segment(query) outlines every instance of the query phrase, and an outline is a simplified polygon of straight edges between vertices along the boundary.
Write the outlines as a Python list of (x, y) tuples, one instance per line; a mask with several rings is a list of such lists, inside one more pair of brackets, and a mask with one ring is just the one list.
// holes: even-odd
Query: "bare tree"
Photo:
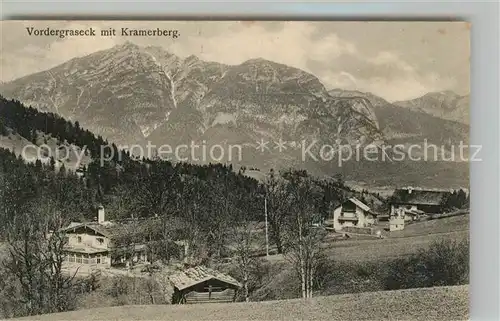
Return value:
[(272, 169), (265, 184), (265, 195), (267, 203), (267, 218), (270, 230), (271, 238), (277, 248), (277, 252), (281, 255), (284, 251), (284, 231), (290, 212), (290, 196), (286, 182), (280, 177), (275, 174)]
[(287, 230), (288, 235), (287, 240), (287, 249), (285, 256), (295, 267), (300, 280), (302, 297), (305, 298), (311, 298), (313, 294), (315, 272), (316, 272), (321, 256), (321, 244), (324, 234), (322, 230), (313, 227), (313, 223), (316, 216), (317, 210), (315, 204), (319, 204), (320, 191), (310, 178), (298, 172), (289, 172), (284, 174), (288, 181), (288, 188), (293, 206), (291, 208), (293, 219), (288, 221)]
[[(19, 303), (24, 306), (27, 315), (65, 311), (72, 308), (73, 291), (78, 284), (75, 280), (76, 272), (71, 275), (63, 270), (63, 264), (65, 256), (64, 247), (67, 241), (64, 233), (60, 231), (63, 221), (61, 215), (56, 212), (47, 213), (45, 210), (52, 207), (38, 205), (36, 209), (34, 204), (24, 207), (24, 212), (18, 213), (15, 219), (9, 223), (7, 240), (8, 248), (8, 257), (4, 262), (5, 271), (14, 277), (20, 286), (20, 292)], [(55, 231), (47, 233), (51, 230)]]
[(235, 229), (234, 241), (235, 247), (235, 255), (237, 270), (241, 275), (244, 300), (248, 303), (250, 293), (249, 284), (252, 274), (258, 263), (257, 259), (253, 254), (260, 244), (256, 243), (257, 239), (255, 235), (256, 227), (256, 223), (250, 222), (243, 222), (239, 227)]
[(313, 229), (306, 234), (302, 236), (295, 242), (290, 242), (290, 247), (286, 253), (286, 257), (292, 264), (295, 268), (298, 276), (299, 276), (301, 284), (302, 298), (310, 298), (313, 296), (313, 292), (318, 269), (323, 259), (323, 252), (320, 245), (324, 235), (322, 230), (318, 229)]

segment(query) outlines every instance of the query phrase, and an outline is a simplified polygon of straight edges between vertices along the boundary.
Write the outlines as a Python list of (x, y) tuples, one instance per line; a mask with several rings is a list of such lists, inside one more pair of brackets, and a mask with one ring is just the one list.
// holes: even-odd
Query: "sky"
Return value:
[[(327, 89), (339, 88), (373, 93), (389, 101), (405, 100), (419, 97), (429, 92), (449, 90), (462, 94), (469, 94), (470, 62), (470, 24), (463, 22), (338, 22), (270, 21), (122, 21), (1, 21), (0, 26), (1, 44), (0, 67), (1, 82), (7, 82), (32, 73), (49, 69), (71, 59), (109, 48), (127, 40), (143, 46), (151, 45), (160, 46), (181, 57), (195, 55), (204, 60), (230, 64), (238, 64), (252, 58), (263, 58), (302, 69), (317, 76)], [(163, 37), (103, 37), (99, 35), (101, 29), (116, 28), (118, 33), (122, 27), (138, 29), (176, 29), (179, 33), (179, 38)], [(63, 29), (86, 28), (93, 27), (99, 34), (95, 37), (79, 37), (29, 36), (26, 27)]]

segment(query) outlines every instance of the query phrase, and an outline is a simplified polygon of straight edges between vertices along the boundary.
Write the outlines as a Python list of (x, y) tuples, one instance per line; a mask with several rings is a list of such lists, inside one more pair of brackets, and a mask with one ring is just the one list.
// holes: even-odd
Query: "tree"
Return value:
[(49, 167), (51, 171), (55, 171), (55, 168), (56, 162), (53, 156), (51, 156), (50, 159)]
[(267, 216), (270, 232), (271, 239), (276, 245), (278, 253), (281, 254), (284, 252), (284, 228), (290, 212), (290, 198), (286, 183), (281, 177), (277, 177), (273, 170), (271, 170), (268, 176), (268, 178), (264, 185), (265, 192), (264, 193), (267, 203)]
[(316, 288), (318, 276), (318, 270), (324, 260), (324, 254), (321, 247), (321, 243), (325, 235), (324, 230), (318, 229), (312, 229), (305, 234), (301, 236), (294, 242), (290, 242), (289, 248), (285, 254), (285, 256), (294, 267), (301, 284), (302, 298), (312, 298), (314, 289)]
[(249, 286), (251, 275), (257, 264), (257, 259), (252, 255), (254, 250), (256, 239), (254, 232), (256, 229), (256, 224), (249, 222), (242, 222), (239, 227), (235, 229), (234, 234), (235, 254), (237, 270), (241, 276), (242, 281), (243, 295), (245, 301), (248, 302), (250, 293)]
[(8, 135), (7, 128), (4, 123), (2, 119), (0, 117), (0, 136), (6, 136)]
[(194, 257), (195, 252), (199, 250), (199, 246), (202, 240), (199, 216), (200, 216), (200, 209), (204, 196), (203, 198), (204, 191), (200, 180), (194, 177), (189, 176), (181, 176), (178, 187), (178, 194), (176, 198), (177, 202), (175, 210), (175, 214), (183, 219), (186, 224), (186, 228), (183, 235), (186, 243), (185, 248), (186, 246), (185, 260), (188, 261)]
[(66, 237), (60, 230), (64, 222), (61, 215), (55, 212), (46, 212), (52, 206), (40, 206), (41, 199), (34, 199), (18, 213), (15, 219), (9, 222), (7, 242), (8, 246), (8, 256), (4, 263), (4, 267), (8, 274), (13, 276), (20, 286), (20, 294), (18, 302), (24, 309), (28, 315), (66, 311), (74, 308), (74, 288), (79, 285), (75, 280), (76, 273), (72, 275), (66, 274), (62, 268), (65, 256), (64, 249), (66, 242)]
[(300, 172), (289, 171), (285, 173), (288, 183), (288, 188), (290, 192), (292, 205), (291, 208), (293, 219), (289, 221), (287, 228), (287, 242), (288, 248), (285, 255), (293, 264), (300, 280), (302, 296), (304, 298), (311, 298), (313, 294), (315, 273), (322, 255), (321, 242), (325, 235), (323, 230), (317, 228), (313, 228), (314, 219), (318, 210), (314, 205), (319, 203), (321, 192), (308, 176)]
[(127, 224), (123, 224), (123, 230), (118, 234), (114, 236), (113, 241), (115, 245), (114, 249), (111, 254), (113, 260), (117, 260), (115, 259), (124, 257), (129, 268), (133, 267), (134, 262), (134, 257), (136, 253), (136, 245), (144, 243), (145, 236), (142, 230), (140, 230), (138, 224), (135, 222)]
[(165, 270), (153, 274), (152, 277), (156, 283), (159, 289), (159, 291), (162, 295), (165, 303), (172, 303), (172, 296), (174, 292), (174, 289), (170, 280), (170, 274), (172, 273), (169, 273)]
[(173, 208), (176, 200), (173, 186), (177, 185), (177, 177), (170, 163), (165, 161), (155, 161), (145, 173), (144, 171), (140, 177), (135, 177), (132, 182), (134, 197), (135, 202), (131, 205), (133, 206), (132, 211), (141, 216), (161, 216), (163, 215)]
[(464, 206), (468, 206), (468, 197), (465, 191), (461, 189), (460, 189), (457, 194), (456, 199), (457, 197), (457, 204), (456, 204), (458, 208), (463, 208)]

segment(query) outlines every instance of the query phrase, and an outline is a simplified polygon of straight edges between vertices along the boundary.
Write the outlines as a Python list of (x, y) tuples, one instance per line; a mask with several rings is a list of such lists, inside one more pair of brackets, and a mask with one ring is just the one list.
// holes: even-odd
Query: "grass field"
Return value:
[[(334, 295), (354, 292), (381, 291), (384, 287), (384, 277), (377, 272), (377, 277), (363, 274), (358, 268), (383, 269), (392, 260), (409, 256), (415, 254), (420, 249), (428, 248), (433, 242), (448, 239), (460, 241), (469, 238), (469, 215), (464, 215), (410, 224), (403, 231), (391, 232), (388, 237), (381, 239), (376, 238), (362, 239), (355, 237), (348, 240), (332, 241), (323, 244), (328, 260), (337, 265), (335, 269), (340, 279), (331, 283), (324, 284), (320, 292), (324, 295)], [(266, 259), (275, 267), (273, 276), (263, 288), (254, 293), (257, 300), (282, 299), (297, 297), (300, 293), (294, 271), (283, 255), (272, 255)]]
[(327, 255), (338, 261), (372, 261), (376, 260), (381, 261), (410, 255), (414, 253), (419, 249), (427, 247), (433, 242), (447, 238), (458, 240), (466, 239), (470, 233), (467, 231), (457, 231), (446, 233), (406, 237), (366, 240), (344, 241), (333, 245), (326, 250)]
[[(381, 239), (376, 238), (343, 240), (324, 244), (328, 256), (337, 261), (363, 261), (386, 260), (410, 255), (416, 252), (418, 249), (427, 247), (433, 242), (447, 238), (457, 240), (467, 239), (469, 236), (469, 215), (463, 215), (410, 224), (406, 226), (404, 230), (392, 232), (387, 238)], [(272, 262), (283, 261), (283, 255), (273, 255), (268, 258)]]
[(18, 319), (19, 320), (45, 320), (49, 321), (76, 320), (162, 320), (166, 321), (175, 320), (260, 320), (357, 320), (403, 320), (420, 321), (444, 320), (455, 321), (468, 319), (468, 286), (457, 286), (455, 287), (442, 287), (365, 293), (320, 297), (307, 300), (296, 299), (292, 300), (244, 303), (190, 305), (134, 306), (128, 306), (83, 310)]
[(391, 232), (391, 237), (407, 237), (423, 235), (436, 234), (449, 233), (461, 231), (469, 231), (470, 215), (468, 214), (462, 215), (437, 219), (426, 221), (416, 223), (407, 225), (404, 230)]

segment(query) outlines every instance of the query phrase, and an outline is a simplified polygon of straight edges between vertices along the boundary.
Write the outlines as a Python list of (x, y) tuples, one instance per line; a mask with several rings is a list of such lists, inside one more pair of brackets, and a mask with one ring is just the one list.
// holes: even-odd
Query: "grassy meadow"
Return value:
[(374, 292), (318, 297), (307, 300), (298, 299), (275, 301), (242, 303), (190, 305), (165, 305), (125, 306), (84, 310), (53, 314), (24, 318), (18, 320), (62, 321), (79, 320), (91, 321), (96, 320), (161, 320), (165, 321), (182, 320), (217, 320), (221, 321), (238, 320), (332, 320), (352, 321), (373, 320), (402, 320), (423, 321), (444, 320), (455, 321), (468, 319), (468, 286), (454, 286), (391, 291)]

